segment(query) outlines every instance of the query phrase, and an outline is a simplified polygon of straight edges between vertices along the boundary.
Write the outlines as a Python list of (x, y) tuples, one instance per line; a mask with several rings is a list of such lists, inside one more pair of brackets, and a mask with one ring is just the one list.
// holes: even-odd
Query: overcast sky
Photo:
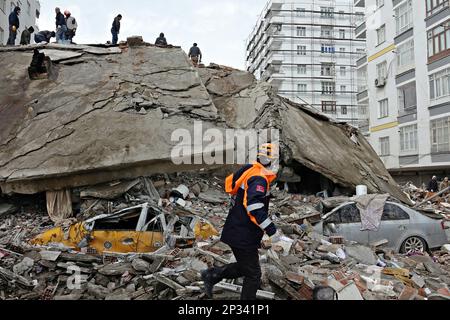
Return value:
[(113, 19), (119, 12), (123, 15), (121, 32), (119, 36), (119, 40), (126, 40), (126, 36), (137, 35), (142, 35), (145, 41), (153, 43), (160, 32), (164, 32), (169, 43), (175, 45), (180, 45), (187, 52), (193, 43), (197, 42), (202, 51), (205, 63), (213, 62), (242, 69), (245, 67), (245, 42), (265, 4), (267, 0), (126, 0), (95, 0), (60, 1), (48, 0), (41, 0), (41, 15), (38, 23), (40, 30), (55, 30), (55, 18), (54, 7), (60, 7), (62, 11), (68, 9), (77, 20), (79, 28), (74, 42), (81, 43), (105, 43), (111, 39), (111, 27)]

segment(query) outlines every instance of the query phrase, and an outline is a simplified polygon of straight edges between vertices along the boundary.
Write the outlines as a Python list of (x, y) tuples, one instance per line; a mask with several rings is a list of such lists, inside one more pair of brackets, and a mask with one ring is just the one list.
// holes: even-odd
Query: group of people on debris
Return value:
[[(55, 37), (57, 42), (62, 44), (73, 43), (73, 38), (75, 37), (78, 26), (76, 19), (71, 15), (70, 11), (66, 10), (62, 13), (60, 8), (56, 7), (55, 10), (56, 15), (55, 20), (56, 27), (55, 31), (39, 31), (34, 36), (35, 43), (40, 43), (44, 42), (49, 43), (51, 38)], [(7, 44), (12, 46), (15, 45), (18, 31), (20, 26), (20, 18), (21, 8), (17, 5), (9, 16), (9, 36)], [(111, 30), (112, 36), (112, 44), (117, 46), (121, 25), (122, 15), (120, 14), (114, 18)], [(194, 43), (188, 54), (195, 67), (202, 61), (202, 53), (196, 42)], [(31, 36), (35, 31), (34, 26), (29, 27), (24, 29), (21, 35), (20, 45), (29, 45), (31, 42)], [(164, 34), (162, 32), (155, 42), (155, 45), (160, 46), (167, 46), (168, 44)]]
[(450, 181), (448, 177), (445, 177), (443, 181), (440, 184), (437, 177), (438, 176), (433, 176), (427, 187), (427, 191), (432, 193), (436, 193), (444, 191), (450, 187)]
[[(114, 19), (111, 30), (112, 36), (112, 44), (117, 46), (118, 40), (118, 36), (120, 32), (122, 16), (123, 15), (119, 14)], [(198, 66), (202, 59), (202, 53), (196, 42), (190, 49), (188, 55), (194, 65), (194, 66)], [(164, 33), (160, 33), (159, 37), (155, 40), (155, 45), (163, 47), (168, 46), (168, 43)]]
[[(56, 15), (55, 20), (56, 27), (55, 31), (49, 31), (45, 30), (35, 33), (34, 37), (35, 43), (50, 42), (51, 38), (55, 37), (58, 43), (66, 43), (67, 41), (71, 43), (76, 34), (76, 31), (78, 27), (76, 20), (67, 9), (63, 14), (59, 8), (55, 8)], [(21, 7), (16, 6), (9, 16), (9, 35), (7, 45), (15, 45), (18, 32), (19, 32)], [(31, 36), (35, 31), (34, 27), (30, 26), (22, 31), (20, 42), (21, 45), (29, 45), (31, 42)]]

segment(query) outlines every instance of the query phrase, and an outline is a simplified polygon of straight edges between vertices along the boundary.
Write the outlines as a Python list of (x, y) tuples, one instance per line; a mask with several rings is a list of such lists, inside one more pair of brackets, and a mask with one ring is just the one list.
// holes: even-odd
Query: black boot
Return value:
[(206, 295), (211, 299), (213, 298), (213, 290), (214, 286), (223, 280), (222, 273), (223, 275), (223, 270), (219, 268), (210, 268), (212, 269), (205, 270), (201, 272), (201, 276), (204, 283), (205, 291)]

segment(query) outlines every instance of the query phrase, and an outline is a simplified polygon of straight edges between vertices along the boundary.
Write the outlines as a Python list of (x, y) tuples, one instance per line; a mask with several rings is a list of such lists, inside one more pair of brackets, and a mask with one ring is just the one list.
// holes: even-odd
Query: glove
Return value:
[(269, 237), (273, 237), (277, 232), (277, 230), (276, 226), (272, 223), (265, 229), (266, 233)]

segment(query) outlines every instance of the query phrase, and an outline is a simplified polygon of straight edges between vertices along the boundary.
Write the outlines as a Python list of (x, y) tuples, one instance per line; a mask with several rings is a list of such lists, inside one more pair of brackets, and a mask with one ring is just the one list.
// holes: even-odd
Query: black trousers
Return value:
[(244, 277), (243, 289), (241, 295), (241, 300), (245, 300), (252, 301), (256, 300), (256, 296), (261, 284), (261, 279), (262, 275), (261, 268), (259, 261), (259, 254), (258, 249), (245, 249), (231, 248), (237, 261), (236, 263), (224, 266), (222, 276), (225, 279), (236, 279)]

